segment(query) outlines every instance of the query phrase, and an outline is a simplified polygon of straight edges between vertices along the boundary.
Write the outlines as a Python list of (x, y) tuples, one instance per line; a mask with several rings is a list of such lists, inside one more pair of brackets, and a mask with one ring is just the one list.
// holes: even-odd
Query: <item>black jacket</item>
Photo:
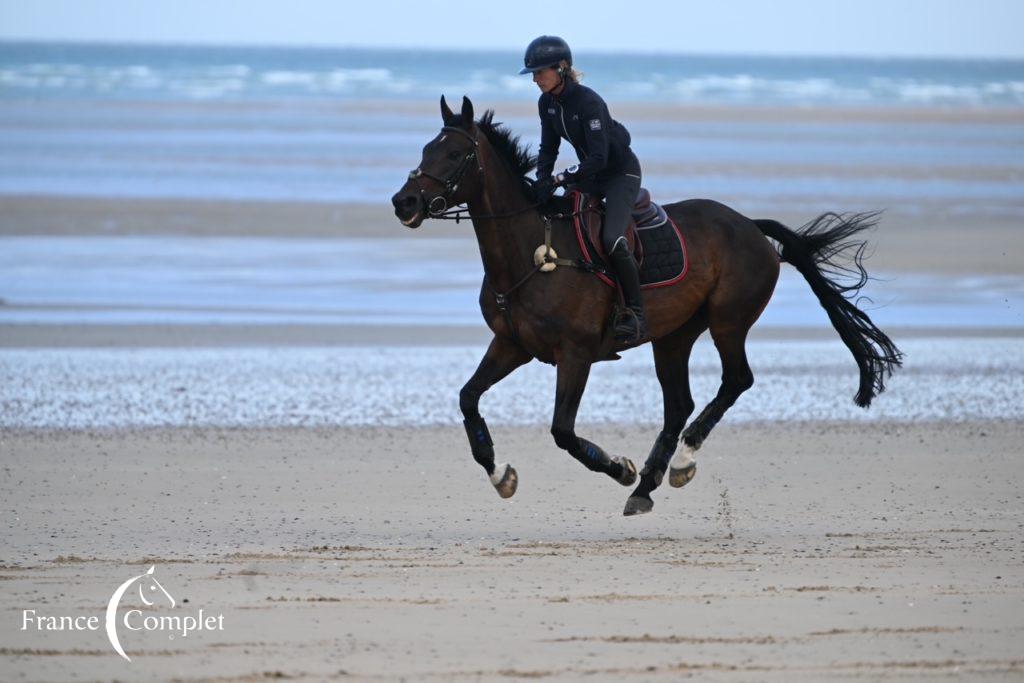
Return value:
[(538, 155), (537, 178), (544, 178), (552, 174), (561, 139), (566, 138), (573, 147), (580, 162), (577, 171), (566, 178), (570, 183), (586, 185), (597, 183), (624, 172), (639, 173), (639, 165), (630, 148), (631, 137), (626, 128), (610, 116), (607, 105), (597, 93), (587, 87), (567, 79), (562, 93), (557, 96), (545, 93), (540, 96), (538, 105), (542, 126), (541, 142)]

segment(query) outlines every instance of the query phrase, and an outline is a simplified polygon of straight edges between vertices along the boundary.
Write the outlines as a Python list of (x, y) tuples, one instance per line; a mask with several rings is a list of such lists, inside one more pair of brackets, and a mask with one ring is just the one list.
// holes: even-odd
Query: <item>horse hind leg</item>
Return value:
[(758, 225), (737, 223), (731, 227), (735, 240), (728, 247), (731, 257), (722, 265), (718, 281), (706, 303), (707, 318), (711, 335), (720, 357), (722, 366), (721, 384), (716, 396), (686, 428), (682, 435), (682, 446), (672, 458), (669, 469), (669, 482), (674, 487), (681, 487), (691, 481), (695, 473), (697, 451), (725, 413), (754, 382), (745, 349), (747, 335), (769, 301), (778, 278), (779, 262), (770, 245), (752, 230)]
[(623, 515), (630, 516), (650, 512), (653, 508), (652, 492), (661, 485), (664, 474), (676, 449), (685, 424), (695, 407), (690, 388), (688, 365), (693, 344), (707, 328), (706, 316), (700, 311), (677, 331), (652, 343), (656, 372), (663, 392), (664, 412), (663, 428), (655, 442), (640, 473), (640, 482), (627, 500)]
[(711, 333), (721, 359), (723, 371), (721, 385), (715, 397), (685, 430), (682, 436), (682, 447), (671, 459), (669, 470), (669, 484), (674, 487), (681, 487), (691, 481), (695, 473), (696, 463), (696, 452), (727, 410), (735, 403), (739, 396), (753, 385), (754, 379), (746, 357), (745, 344), (748, 327), (738, 326), (717, 326), (712, 322)]
[(518, 476), (516, 471), (509, 463), (495, 464), (493, 443), (486, 424), (478, 409), (481, 395), (517, 368), (531, 360), (531, 356), (511, 341), (495, 336), (477, 369), (460, 391), (460, 408), (464, 416), (464, 423), (474, 460), (484, 468), (492, 484), (502, 498), (511, 498), (517, 490)]

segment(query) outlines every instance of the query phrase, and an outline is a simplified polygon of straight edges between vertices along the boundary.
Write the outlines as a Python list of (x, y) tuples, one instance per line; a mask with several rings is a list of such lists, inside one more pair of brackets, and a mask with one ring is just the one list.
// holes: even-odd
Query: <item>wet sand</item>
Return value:
[[(470, 224), (434, 221), (413, 232), (401, 226), (388, 205), (353, 203), (277, 202), (10, 196), (0, 196), (0, 235), (166, 235), (256, 237), (312, 237), (331, 238), (372, 237), (411, 240), (434, 237), (474, 239)], [(979, 219), (949, 214), (938, 204), (913, 215), (900, 213), (897, 206), (881, 217), (879, 227), (867, 235), (875, 250), (868, 264), (874, 269), (892, 272), (960, 274), (1018, 274), (1024, 271), (1024, 251), (1020, 247), (1020, 218), (989, 215)], [(783, 211), (771, 216), (795, 228), (813, 218), (818, 212)], [(827, 207), (841, 212), (855, 207), (838, 205)]]
[[(380, 345), (389, 347), (450, 346), (474, 345), (484, 349), (493, 335), (482, 321), (474, 325), (314, 325), (114, 324), (0, 324), (0, 348), (240, 348), (263, 347), (340, 347)], [(956, 339), (1021, 339), (1021, 329), (1009, 327), (982, 327), (962, 328), (952, 327), (904, 328), (887, 326), (886, 332), (896, 339), (904, 340), (925, 338)], [(837, 340), (835, 330), (825, 327), (762, 328), (755, 325), (748, 338), (759, 341), (814, 340)]]
[[(500, 459), (518, 467), (521, 487), (514, 499), (500, 500), (470, 457), (461, 428), (285, 430), (6, 431), (0, 434), (5, 466), (0, 668), (4, 680), (489, 680), (677, 680), (681, 675), (716, 681), (968, 679), (1019, 680), (1024, 670), (1019, 646), (1024, 623), (1021, 466), (1022, 423), (910, 424), (791, 423), (731, 425), (726, 419), (700, 453), (698, 476), (685, 490), (659, 489), (654, 514), (621, 518), (627, 489), (584, 469), (555, 447), (544, 427), (492, 428)], [(23, 608), (45, 613), (100, 614), (117, 584), (151, 566), (182, 609), (224, 614), (224, 630), (170, 640), (160, 632), (123, 635), (131, 665), (116, 657), (102, 632), (18, 631)], [(581, 431), (612, 451), (642, 459), (655, 430), (606, 425)]]

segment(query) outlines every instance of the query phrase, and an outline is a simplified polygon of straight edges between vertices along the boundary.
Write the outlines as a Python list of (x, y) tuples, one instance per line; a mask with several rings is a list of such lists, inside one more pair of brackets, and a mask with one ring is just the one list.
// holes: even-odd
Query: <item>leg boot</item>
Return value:
[(614, 332), (617, 341), (628, 344), (636, 344), (647, 337), (647, 328), (644, 314), (638, 270), (634, 257), (629, 252), (625, 239), (619, 239), (609, 256), (610, 264), (614, 270), (623, 293), (626, 309), (616, 324)]

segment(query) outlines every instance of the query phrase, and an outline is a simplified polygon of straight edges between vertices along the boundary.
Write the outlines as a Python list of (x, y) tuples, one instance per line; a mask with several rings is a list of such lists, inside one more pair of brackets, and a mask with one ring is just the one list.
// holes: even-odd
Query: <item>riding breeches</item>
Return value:
[(606, 252), (610, 254), (619, 238), (624, 238), (641, 185), (641, 172), (639, 163), (634, 156), (623, 172), (604, 181), (597, 189), (605, 198), (605, 216), (602, 229), (602, 242)]

